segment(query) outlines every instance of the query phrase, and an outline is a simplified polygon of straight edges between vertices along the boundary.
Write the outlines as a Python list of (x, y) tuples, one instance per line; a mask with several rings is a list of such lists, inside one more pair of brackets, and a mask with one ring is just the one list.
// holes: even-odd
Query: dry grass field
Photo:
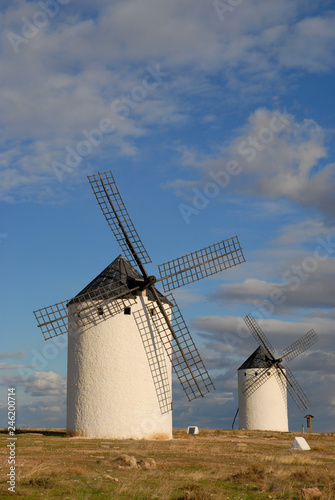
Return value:
[[(8, 492), (7, 475), (9, 469), (8, 460), (7, 435), (5, 431), (0, 434), (1, 446), (1, 471), (0, 498), (42, 499), (105, 499), (168, 500), (196, 500), (219, 499), (241, 500), (254, 499), (300, 499), (302, 488), (318, 487), (322, 494), (322, 500), (335, 500), (335, 434), (313, 434), (304, 436), (311, 447), (310, 451), (291, 450), (293, 439), (298, 434), (254, 431), (201, 429), (199, 436), (187, 436), (185, 429), (175, 430), (173, 441), (150, 441), (68, 438), (62, 430), (26, 430), (16, 434), (16, 493)], [(127, 466), (127, 459), (117, 460), (122, 455), (133, 457)]]

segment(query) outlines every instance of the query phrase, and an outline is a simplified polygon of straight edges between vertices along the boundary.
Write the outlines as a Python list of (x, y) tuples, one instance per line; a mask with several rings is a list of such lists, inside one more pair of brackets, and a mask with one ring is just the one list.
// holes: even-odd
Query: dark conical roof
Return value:
[(252, 368), (270, 368), (273, 364), (273, 358), (271, 358), (268, 351), (264, 347), (260, 346), (249, 356), (249, 358), (237, 369), (240, 370)]
[[(120, 285), (120, 288), (112, 289), (116, 287), (111, 287), (111, 291), (103, 294), (105, 299), (110, 298), (123, 292), (126, 292), (132, 288), (131, 279), (143, 279), (142, 275), (121, 255), (120, 255), (110, 264), (95, 278), (68, 303), (70, 304), (81, 300), (85, 300), (85, 296), (93, 293), (102, 287), (106, 287), (117, 284)], [(160, 298), (163, 302), (170, 303), (158, 290), (156, 290)], [(152, 294), (148, 289), (147, 294), (149, 300), (155, 300)]]

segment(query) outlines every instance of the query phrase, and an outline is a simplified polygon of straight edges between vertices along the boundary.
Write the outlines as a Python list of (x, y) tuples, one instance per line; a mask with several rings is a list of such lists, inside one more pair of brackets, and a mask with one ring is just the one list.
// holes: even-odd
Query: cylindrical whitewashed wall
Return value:
[[(131, 306), (131, 314), (120, 313), (88, 328), (84, 327), (73, 331), (69, 325), (67, 391), (67, 434), (93, 438), (134, 439), (172, 439), (172, 410), (162, 415), (148, 359), (134, 315), (138, 312), (143, 314), (144, 304), (148, 302), (146, 297), (138, 297), (136, 304)], [(153, 332), (148, 330), (148, 334), (154, 343), (154, 356), (161, 359), (162, 369), (168, 375), (169, 387), (171, 391), (171, 364), (160, 341)], [(83, 304), (76, 305), (72, 304), (71, 308), (75, 307), (82, 308)]]
[[(286, 379), (277, 371), (278, 377), (273, 374), (267, 377), (266, 381), (251, 394), (247, 397), (243, 392), (247, 380), (251, 379), (256, 380), (260, 373), (263, 373), (264, 369), (251, 368), (249, 369), (242, 369), (238, 370), (238, 390), (239, 412), (239, 429), (257, 430), (288, 431), (288, 421), (287, 398)], [(267, 371), (272, 373), (273, 368)]]

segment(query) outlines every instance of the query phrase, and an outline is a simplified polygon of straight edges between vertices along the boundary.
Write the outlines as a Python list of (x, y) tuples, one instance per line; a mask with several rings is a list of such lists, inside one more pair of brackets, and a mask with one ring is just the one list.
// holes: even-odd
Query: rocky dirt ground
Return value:
[(174, 430), (174, 439), (170, 441), (146, 441), (72, 438), (66, 437), (64, 430), (41, 430), (17, 431), (15, 443), (15, 493), (8, 490), (10, 472), (8, 438), (6, 430), (0, 434), (1, 448), (1, 471), (0, 498), (45, 499), (98, 499), (175, 500), (199, 500), (216, 499), (243, 500), (320, 498), (327, 500), (335, 500), (335, 433), (303, 435), (312, 449), (308, 451), (291, 450), (294, 437), (300, 434), (256, 431), (200, 429), (200, 435), (187, 435), (185, 429)]

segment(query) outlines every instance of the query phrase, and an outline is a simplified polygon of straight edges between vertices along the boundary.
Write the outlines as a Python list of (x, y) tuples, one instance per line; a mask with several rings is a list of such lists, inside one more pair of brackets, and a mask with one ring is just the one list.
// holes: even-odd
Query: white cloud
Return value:
[(12, 358), (21, 359), (25, 357), (27, 353), (27, 352), (23, 350), (18, 350), (20, 351), (4, 352), (0, 352), (0, 359), (3, 358)]
[(20, 410), (17, 423), (20, 428), (64, 428), (66, 424), (66, 399), (64, 395), (50, 395), (52, 396), (36, 397), (34, 399), (34, 404), (30, 401), (20, 401)]
[(294, 224), (289, 224), (281, 227), (278, 236), (272, 242), (273, 245), (290, 245), (291, 249), (293, 245), (298, 246), (309, 242), (317, 244), (317, 238), (328, 234), (332, 236), (333, 231), (326, 227), (325, 223), (319, 219), (306, 219)]
[[(212, 173), (227, 170), (228, 161), (232, 159), (237, 162), (240, 173), (231, 177), (229, 184), (230, 190), (252, 195), (259, 194), (266, 200), (279, 200), (283, 197), (305, 208), (316, 208), (332, 219), (335, 215), (335, 206), (333, 194), (335, 187), (335, 164), (326, 162), (327, 157), (326, 140), (328, 133), (312, 120), (296, 121), (293, 116), (263, 108), (258, 108), (249, 117), (247, 123), (236, 132), (232, 144), (218, 147), (209, 154), (202, 154), (184, 145), (178, 145), (177, 150), (180, 154), (180, 165), (188, 165), (203, 173), (204, 177), (195, 181), (178, 179), (166, 185), (175, 189), (177, 194), (188, 193), (188, 190), (205, 185)], [(221, 194), (226, 191), (222, 189)]]
[(216, 292), (211, 295), (211, 299), (223, 303), (238, 303), (249, 304), (249, 307), (256, 307), (264, 311), (265, 316), (286, 312), (292, 312), (300, 309), (315, 308), (333, 308), (335, 305), (335, 298), (333, 292), (333, 285), (335, 277), (334, 270), (335, 258), (329, 258), (328, 261), (319, 264), (313, 257), (307, 257), (302, 261), (293, 265), (284, 272), (281, 279), (273, 282), (257, 279), (247, 279), (241, 283), (223, 284), (218, 287)]
[(285, 42), (279, 55), (279, 59), (281, 63), (288, 67), (303, 68), (310, 72), (327, 72), (330, 66), (333, 66), (335, 60), (334, 47), (335, 17), (331, 12), (327, 18), (318, 16), (314, 17), (309, 17), (298, 22), (286, 35)]
[(0, 363), (0, 370), (15, 370), (23, 368), (27, 366), (27, 365), (18, 364), (10, 363)]
[(177, 300), (180, 307), (185, 307), (186, 305), (200, 303), (204, 301), (204, 295), (198, 291), (194, 289), (190, 291), (184, 288), (180, 288), (175, 290), (173, 294), (176, 299)]
[(335, 301), (333, 292), (335, 252), (335, 246), (334, 231), (329, 229), (319, 218), (303, 220), (295, 224), (289, 224), (281, 227), (278, 236), (266, 244), (260, 257), (258, 250), (249, 255), (250, 265), (250, 270), (246, 270), (247, 274), (241, 282), (229, 283), (224, 283), (218, 286), (210, 296), (211, 300), (221, 303), (242, 303), (263, 310), (266, 317), (278, 314), (296, 312), (302, 309), (315, 308), (330, 310), (334, 307)]
[[(16, 55), (7, 35), (10, 31), (22, 35), (23, 15), (31, 22), (40, 7), (38, 3), (19, 0), (3, 7), (0, 19), (1, 30), (5, 35), (2, 39), (2, 75), (0, 109), (2, 136), (2, 150), (7, 151), (0, 162), (4, 170), (2, 177), (3, 200), (14, 200), (8, 193), (20, 187), (28, 192), (27, 185), (36, 186), (35, 193), (42, 184), (55, 182), (55, 176), (50, 166), (51, 162), (64, 160), (66, 146), (74, 147), (83, 138), (81, 130), (96, 128), (102, 118), (112, 117), (118, 134), (106, 137), (92, 157), (111, 150), (119, 154), (132, 155), (138, 152), (131, 140), (146, 133), (148, 125), (182, 124), (193, 111), (184, 106), (191, 88), (195, 95), (212, 96), (213, 89), (219, 90), (222, 84), (211, 76), (216, 73), (225, 80), (225, 93), (236, 99), (242, 93), (261, 96), (267, 79), (271, 91), (286, 67), (297, 67), (311, 71), (333, 67), (334, 40), (332, 36), (334, 18), (325, 14), (296, 21), (309, 9), (300, 0), (280, 2), (259, 0), (244, 3), (222, 24), (211, 3), (197, 3), (187, 0), (182, 5), (176, 0), (168, 2), (150, 0), (142, 1), (129, 0), (113, 2), (100, 1), (89, 6), (91, 15), (85, 15), (84, 1), (81, 8), (71, 2), (60, 7), (59, 12), (19, 47)], [(159, 63), (162, 71), (169, 72), (169, 93), (159, 87), (124, 121), (114, 120), (110, 108), (111, 103), (130, 92), (141, 83), (148, 65), (154, 66)], [(274, 196), (290, 190), (295, 177), (282, 175), (275, 184), (260, 186), (268, 193), (275, 189)], [(324, 185), (332, 177), (332, 166), (313, 178), (314, 185), (319, 182), (318, 195), (322, 194)], [(306, 154), (319, 158), (324, 152), (311, 144)], [(301, 175), (297, 180), (301, 189), (306, 189)], [(314, 201), (307, 188), (307, 203)], [(206, 116), (213, 119), (207, 110)]]
[[(0, 383), (6, 386), (10, 385), (23, 387), (25, 392), (33, 396), (43, 396), (64, 395), (66, 392), (66, 379), (54, 372), (50, 371), (35, 371), (32, 375), (24, 379), (21, 375), (10, 374), (5, 373), (2, 377)], [(7, 365), (7, 369), (17, 369), (19, 370), (27, 365), (13, 365), (12, 367)]]
[(24, 382), (25, 388), (25, 392), (33, 396), (53, 396), (62, 395), (66, 394), (66, 379), (62, 377), (58, 374), (51, 371), (45, 372), (36, 372)]
[[(284, 115), (276, 121), (276, 115), (272, 111), (260, 108), (249, 117), (248, 124), (241, 135), (236, 138), (234, 149), (239, 153), (234, 155), (241, 165), (244, 173), (236, 181), (243, 183), (245, 189), (256, 192), (268, 198), (276, 198), (284, 196), (297, 203), (306, 207), (315, 207), (325, 212), (334, 214), (334, 205), (332, 193), (335, 186), (335, 164), (324, 165), (319, 161), (326, 158), (325, 133), (313, 120), (305, 120), (300, 123), (292, 119), (289, 121)], [(278, 133), (273, 129), (282, 127)]]

